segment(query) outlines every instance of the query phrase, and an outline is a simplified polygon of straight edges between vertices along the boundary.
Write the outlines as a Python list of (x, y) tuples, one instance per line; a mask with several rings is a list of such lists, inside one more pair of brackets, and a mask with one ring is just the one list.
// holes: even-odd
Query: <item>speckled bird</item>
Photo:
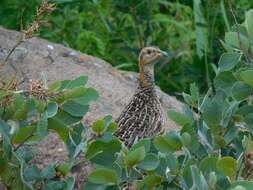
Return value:
[(113, 134), (117, 137), (124, 142), (125, 146), (129, 148), (141, 139), (149, 137), (153, 137), (162, 133), (164, 129), (164, 120), (165, 118), (161, 104), (155, 90), (154, 69), (154, 65), (169, 54), (163, 51), (156, 47), (150, 46), (142, 49), (139, 55), (139, 72), (138, 87), (135, 93), (116, 121), (118, 125), (118, 130)]

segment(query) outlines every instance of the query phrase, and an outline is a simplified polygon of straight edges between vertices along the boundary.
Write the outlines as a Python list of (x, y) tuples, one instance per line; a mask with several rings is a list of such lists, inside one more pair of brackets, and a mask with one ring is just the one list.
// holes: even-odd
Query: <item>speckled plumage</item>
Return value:
[[(148, 137), (153, 137), (162, 133), (163, 133), (164, 120), (164, 116), (162, 107), (154, 86), (154, 78), (152, 69), (154, 65), (151, 65), (151, 67), (145, 69), (146, 63), (144, 64), (139, 63), (140, 67), (139, 85), (135, 93), (132, 98), (128, 104), (124, 109), (116, 121), (118, 125), (118, 130), (113, 134), (116, 136), (122, 141), (123, 141), (126, 147), (131, 147), (135, 143), (141, 139)], [(139, 60), (140, 63), (143, 60)]]

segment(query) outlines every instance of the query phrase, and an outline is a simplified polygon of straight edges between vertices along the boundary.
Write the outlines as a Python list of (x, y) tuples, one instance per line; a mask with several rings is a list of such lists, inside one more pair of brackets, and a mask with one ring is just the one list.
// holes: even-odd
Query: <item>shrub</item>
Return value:
[[(2, 183), (9, 189), (15, 190), (36, 189), (73, 189), (75, 181), (75, 177), (67, 177), (70, 170), (75, 164), (77, 156), (82, 152), (85, 146), (85, 128), (81, 121), (83, 117), (87, 112), (91, 101), (95, 101), (98, 97), (98, 93), (92, 88), (88, 88), (84, 87), (87, 81), (87, 77), (81, 76), (73, 80), (69, 80), (59, 81), (47, 87), (40, 81), (32, 81), (29, 91), (18, 91), (9, 88), (11, 83), (2, 86), (0, 92), (0, 178)], [(49, 131), (53, 131), (57, 133), (62, 141), (65, 143), (68, 151), (69, 159), (66, 163), (62, 163), (59, 165), (52, 163), (44, 168), (40, 169), (34, 164), (29, 164), (35, 155), (35, 148), (28, 145), (39, 142), (47, 137)], [(60, 176), (67, 176), (61, 179)]]
[(243, 24), (239, 24), (234, 26), (231, 31), (226, 32), (224, 40), (222, 44), (226, 51), (222, 54), (217, 67), (214, 68), (216, 75), (214, 79), (214, 86), (208, 90), (206, 94), (200, 95), (198, 87), (194, 84), (190, 84), (190, 94), (184, 93), (185, 103), (183, 113), (179, 113), (172, 110), (168, 110), (168, 116), (182, 127), (179, 131), (171, 131), (164, 135), (158, 136), (152, 139), (144, 139), (140, 141), (128, 150), (121, 146), (119, 140), (115, 138), (104, 124), (99, 127), (93, 127), (93, 131), (102, 137), (88, 144), (86, 156), (97, 168), (89, 175), (88, 182), (84, 189), (118, 189), (126, 184), (134, 185), (138, 189), (194, 189), (198, 190), (209, 189), (253, 189), (252, 175), (253, 167), (252, 162), (253, 156), (252, 125), (253, 117), (252, 112), (253, 72), (252, 68), (253, 42), (253, 29), (252, 25), (253, 15), (253, 10), (246, 12), (246, 18)]

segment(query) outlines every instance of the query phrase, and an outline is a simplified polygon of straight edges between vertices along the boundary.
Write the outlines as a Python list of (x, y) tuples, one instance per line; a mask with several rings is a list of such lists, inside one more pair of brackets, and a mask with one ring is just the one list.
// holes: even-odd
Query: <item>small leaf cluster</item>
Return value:
[(212, 87), (203, 95), (199, 93), (198, 87), (194, 84), (190, 85), (189, 93), (183, 93), (185, 104), (181, 114), (173, 110), (168, 110), (168, 116), (181, 127), (179, 131), (171, 131), (166, 134), (155, 137), (151, 139), (147, 138), (141, 140), (135, 144), (128, 150), (117, 138), (112, 136), (106, 120), (100, 123), (100, 127), (94, 124), (93, 129), (94, 133), (98, 134), (98, 138), (88, 144), (86, 156), (94, 165), (96, 169), (90, 174), (88, 180), (83, 189), (104, 189), (108, 190), (115, 189), (120, 189), (126, 186), (138, 189), (167, 189), (184, 190), (188, 189), (195, 190), (234, 190), (241, 189), (248, 190), (253, 189), (253, 114), (252, 98), (253, 86), (253, 9), (246, 13), (245, 21), (241, 24), (236, 24), (230, 31), (225, 34), (225, 38), (222, 44), (225, 50), (221, 57), (217, 66), (213, 65), (215, 76)]
[[(48, 87), (44, 86), (37, 86), (37, 93), (43, 92), (43, 97), (34, 92), (35, 86), (31, 87), (31, 92), (19, 91), (2, 88), (0, 91), (0, 101), (2, 106), (0, 108), (0, 180), (8, 189), (17, 190), (47, 189), (68, 190), (73, 189), (75, 182), (75, 178), (69, 175), (71, 168), (75, 165), (78, 156), (84, 149), (85, 145), (85, 127), (81, 122), (83, 117), (89, 109), (89, 105), (91, 101), (95, 101), (98, 97), (98, 93), (92, 88), (88, 88), (84, 86), (88, 78), (85, 76), (81, 76), (73, 80), (65, 80), (54, 83)], [(66, 146), (68, 151), (68, 161), (58, 164), (52, 163), (44, 168), (39, 168), (36, 164), (32, 164), (32, 160), (36, 154), (36, 149), (31, 145), (39, 142), (47, 137), (50, 131), (57, 133)]]

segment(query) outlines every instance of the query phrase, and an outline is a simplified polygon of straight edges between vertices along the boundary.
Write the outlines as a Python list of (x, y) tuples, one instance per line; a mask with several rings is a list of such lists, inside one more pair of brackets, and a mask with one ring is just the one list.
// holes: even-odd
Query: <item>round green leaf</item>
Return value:
[(58, 110), (58, 106), (56, 102), (49, 102), (47, 106), (46, 112), (47, 114), (47, 118), (50, 118), (56, 115)]
[(78, 98), (84, 96), (87, 90), (86, 88), (82, 87), (78, 87), (64, 91), (63, 96), (64, 97), (59, 97), (61, 101), (72, 99)]
[(52, 164), (51, 164), (47, 166), (41, 171), (41, 178), (44, 178), (49, 179), (54, 177), (56, 172), (55, 171), (55, 166)]
[(30, 125), (32, 126), (26, 126), (18, 129), (17, 134), (16, 132), (12, 138), (12, 142), (13, 144), (17, 144), (21, 143), (26, 140), (28, 141), (29, 140), (28, 138), (29, 136), (33, 136), (34, 131), (35, 133), (36, 127), (35, 125)]
[(77, 87), (84, 86), (86, 83), (88, 79), (88, 77), (86, 76), (81, 76), (71, 81), (67, 84), (65, 88), (71, 89)]
[(114, 185), (118, 184), (118, 179), (117, 174), (114, 170), (103, 168), (99, 168), (101, 169), (97, 169), (91, 173), (88, 177), (89, 182), (91, 182), (97, 184), (99, 184)]
[(242, 54), (236, 53), (223, 53), (219, 61), (219, 67), (220, 71), (228, 71), (232, 69), (236, 66), (240, 59), (241, 55)]
[(187, 124), (191, 124), (193, 122), (192, 118), (191, 118), (188, 116), (182, 113), (177, 112), (173, 110), (169, 110), (168, 113), (169, 118), (171, 119), (178, 124), (182, 126), (186, 125)]
[(96, 121), (93, 123), (91, 129), (92, 127), (93, 132), (94, 132), (99, 135), (103, 134), (103, 133), (105, 129), (105, 120), (101, 119), (101, 120)]
[(88, 146), (85, 157), (90, 160), (93, 164), (94, 163), (106, 166), (113, 164), (117, 157), (115, 153), (120, 152), (121, 148), (121, 144), (119, 140), (117, 139), (112, 139), (111, 141), (107, 142), (105, 142), (101, 140), (97, 140), (88, 145)]
[(142, 139), (131, 147), (130, 150), (130, 151), (140, 147), (144, 146), (145, 150), (145, 152), (149, 152), (150, 151), (151, 141), (150, 139), (146, 138), (144, 139)]
[(69, 101), (65, 103), (64, 103), (62, 108), (64, 108), (62, 109), (73, 116), (77, 117), (81, 117), (85, 115), (88, 111), (89, 110), (89, 106), (87, 105), (82, 105), (77, 103), (73, 101)]
[(128, 167), (132, 167), (136, 165), (142, 161), (144, 159), (145, 155), (145, 149), (142, 145), (142, 147), (137, 148), (131, 151), (129, 151), (125, 159), (125, 162)]
[(174, 131), (172, 131), (167, 134), (162, 136), (160, 136), (156, 137), (153, 142), (155, 147), (161, 152), (164, 153), (170, 153), (174, 151), (180, 150), (182, 146), (181, 139), (180, 141), (180, 136)]
[(189, 147), (187, 146), (191, 145), (191, 135), (189, 133), (185, 132), (181, 135), (181, 140), (183, 145), (186, 147)]
[(233, 85), (233, 86), (231, 90), (232, 96), (237, 100), (243, 100), (250, 96), (252, 92), (252, 88), (250, 86), (239, 81), (237, 82)]
[(117, 130), (118, 126), (117, 123), (113, 122), (109, 124), (106, 131), (112, 133), (113, 133)]
[(82, 96), (74, 98), (73, 101), (74, 101), (82, 105), (88, 105), (91, 101), (95, 101), (99, 98), (99, 94), (98, 93), (95, 89), (91, 88), (87, 88), (83, 94)]
[(240, 76), (243, 81), (244, 82), (252, 87), (253, 87), (253, 70), (251, 69), (249, 70), (241, 71), (240, 74)]
[(153, 175), (148, 175), (150, 176), (146, 176), (143, 180), (139, 182), (137, 186), (139, 190), (140, 189), (146, 189), (151, 190), (156, 189), (154, 188), (162, 183), (162, 178), (161, 176)]
[(158, 167), (160, 162), (158, 156), (154, 154), (150, 153), (146, 155), (143, 161), (141, 161), (138, 165), (138, 167), (144, 170), (150, 171), (154, 170)]
[(216, 165), (218, 170), (224, 174), (225, 176), (229, 176), (230, 178), (234, 179), (235, 176), (237, 171), (238, 166), (237, 162), (234, 158), (227, 156), (226, 157), (222, 157), (221, 159), (217, 161), (217, 165)]
[(199, 169), (202, 171), (205, 176), (206, 176), (211, 172), (216, 172), (217, 170), (216, 163), (217, 165), (218, 158), (214, 156), (210, 156), (206, 157), (200, 161)]

